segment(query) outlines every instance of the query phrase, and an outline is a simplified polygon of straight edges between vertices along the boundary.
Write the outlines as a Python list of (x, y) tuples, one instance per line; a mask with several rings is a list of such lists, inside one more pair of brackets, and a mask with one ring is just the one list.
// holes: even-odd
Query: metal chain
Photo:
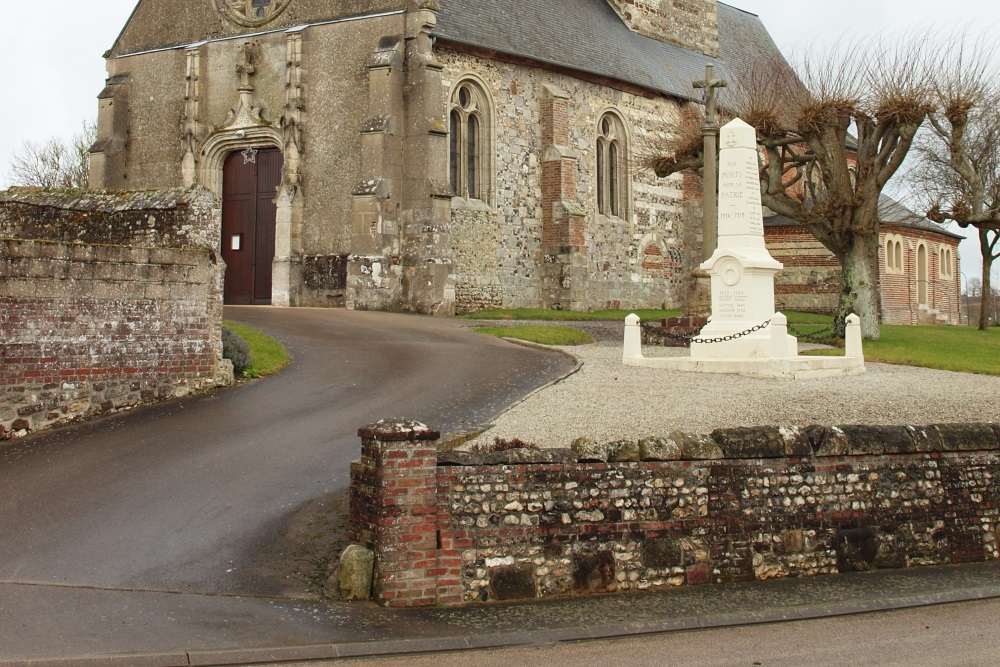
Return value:
[(818, 342), (826, 342), (835, 332), (835, 327), (832, 325), (813, 332), (805, 332), (796, 328), (791, 325), (788, 325), (788, 331), (798, 338), (800, 340), (810, 340)]
[(770, 325), (770, 319), (761, 323), (739, 333), (708, 339), (692, 339), (691, 343), (706, 344), (711, 344), (731, 341), (761, 330)]
[(640, 323), (640, 326), (649, 333), (660, 336), (693, 344), (712, 344), (731, 341), (743, 337), (768, 327), (771, 319), (738, 333), (721, 337), (705, 339), (697, 339), (696, 336), (700, 335), (701, 328), (689, 335), (679, 334), (674, 334), (661, 330), (646, 323)]

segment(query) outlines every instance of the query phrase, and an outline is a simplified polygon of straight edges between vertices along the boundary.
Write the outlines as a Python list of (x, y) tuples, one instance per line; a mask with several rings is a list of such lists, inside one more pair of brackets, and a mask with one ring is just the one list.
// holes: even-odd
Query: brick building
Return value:
[[(960, 324), (960, 277), (958, 245), (962, 238), (911, 211), (884, 194), (880, 201), (880, 273), (883, 322), (889, 324)], [(772, 256), (785, 266), (775, 277), (775, 296), (779, 309), (832, 313), (836, 310), (840, 285), (840, 267), (834, 255), (827, 249), (804, 227), (791, 219), (765, 211), (765, 242)]]
[(98, 139), (92, 149), (91, 187), (137, 190), (202, 185), (223, 198), (221, 248), (226, 264), (226, 302), (386, 309), (445, 314), (491, 306), (577, 309), (680, 305), (690, 273), (700, 261), (700, 219), (690, 177), (657, 178), (634, 159), (645, 147), (676, 128), (686, 105), (702, 98), (692, 85), (712, 63), (718, 76), (731, 79), (730, 63), (781, 57), (758, 17), (714, 0), (578, 0), (570, 4), (541, 0), (259, 0), (141, 0), (107, 56), (108, 81), (99, 98)]

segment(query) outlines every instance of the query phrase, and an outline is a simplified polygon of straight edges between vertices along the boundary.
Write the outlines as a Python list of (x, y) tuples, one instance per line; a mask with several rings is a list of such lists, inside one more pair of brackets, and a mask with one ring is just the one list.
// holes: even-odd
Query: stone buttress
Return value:
[(347, 306), (362, 310), (397, 310), (446, 315), (454, 314), (454, 273), (451, 260), (450, 211), (451, 190), (447, 177), (447, 125), (442, 115), (441, 85), (442, 67), (434, 58), (430, 33), (436, 22), (437, 2), (418, 2), (407, 11), (405, 36), (383, 36), (368, 66), (369, 118), (362, 131), (362, 177), (352, 193), (351, 255), (348, 261)]

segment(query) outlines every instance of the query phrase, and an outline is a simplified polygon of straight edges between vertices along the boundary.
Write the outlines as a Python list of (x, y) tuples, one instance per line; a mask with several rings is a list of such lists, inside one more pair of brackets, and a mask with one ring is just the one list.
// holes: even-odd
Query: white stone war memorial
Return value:
[(643, 357), (639, 317), (633, 314), (626, 318), (623, 361), (625, 365), (678, 370), (795, 379), (861, 373), (865, 370), (861, 344), (860, 319), (855, 315), (848, 316), (844, 357), (798, 357), (797, 339), (787, 333), (787, 318), (774, 310), (774, 274), (783, 267), (765, 248), (755, 130), (738, 118), (722, 127), (720, 134), (718, 226), (718, 246), (710, 258), (700, 266), (711, 276), (712, 315), (708, 323), (692, 341), (690, 357)]

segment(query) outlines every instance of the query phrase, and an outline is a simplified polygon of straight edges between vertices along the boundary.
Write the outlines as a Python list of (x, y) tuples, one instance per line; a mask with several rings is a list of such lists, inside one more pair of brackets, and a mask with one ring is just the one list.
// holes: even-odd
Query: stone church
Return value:
[(680, 175), (660, 180), (641, 164), (642, 151), (676, 128), (689, 104), (702, 102), (693, 84), (711, 63), (724, 79), (730, 64), (751, 59), (781, 57), (758, 17), (714, 0), (141, 0), (106, 56), (108, 80), (99, 97), (98, 139), (92, 149), (90, 187), (137, 190), (201, 185), (221, 197), (226, 302), (290, 306), (330, 306), (449, 314), (489, 307), (602, 308), (679, 306), (693, 269), (701, 258), (697, 178)]

